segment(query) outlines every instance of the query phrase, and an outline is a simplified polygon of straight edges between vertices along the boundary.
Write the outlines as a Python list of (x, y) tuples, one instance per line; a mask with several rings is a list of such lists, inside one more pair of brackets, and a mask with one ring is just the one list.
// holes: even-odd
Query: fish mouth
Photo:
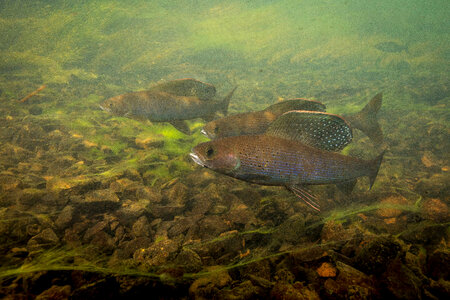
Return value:
[(191, 159), (196, 163), (201, 166), (204, 167), (206, 167), (206, 165), (204, 164), (202, 159), (201, 159), (193, 150), (190, 154)]
[(207, 137), (210, 138), (210, 137), (204, 128), (201, 130), (201, 134), (202, 134)]
[(213, 140), (215, 139), (215, 135), (209, 133), (203, 128), (200, 132), (205, 136), (210, 139)]
[(108, 112), (110, 112), (112, 111), (108, 108), (101, 105), (98, 106), (102, 109), (101, 110)]

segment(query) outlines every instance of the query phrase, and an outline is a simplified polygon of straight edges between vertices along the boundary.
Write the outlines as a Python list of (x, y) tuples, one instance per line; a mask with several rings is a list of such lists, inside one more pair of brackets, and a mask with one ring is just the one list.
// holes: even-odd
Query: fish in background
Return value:
[[(264, 134), (272, 122), (285, 112), (295, 110), (317, 111), (324, 112), (326, 108), (325, 105), (317, 101), (309, 100), (301, 98), (286, 100), (272, 105), (261, 111), (241, 113), (224, 117), (207, 123), (202, 129), (202, 133), (210, 139), (215, 139), (233, 136)], [(377, 114), (382, 104), (382, 92), (373, 97), (365, 107), (361, 111), (354, 115), (344, 115), (345, 119), (349, 122), (351, 127), (359, 129), (367, 135), (377, 146), (383, 142), (383, 136), (380, 125), (377, 120)], [(308, 114), (303, 116), (308, 119)]]
[(216, 94), (216, 88), (211, 84), (207, 83), (191, 78), (181, 79), (173, 80), (157, 84), (149, 89), (150, 91), (159, 92), (164, 92), (178, 96), (186, 96), (197, 97), (201, 100), (210, 100), (214, 98)]
[(407, 45), (403, 45), (393, 41), (388, 41), (386, 42), (381, 42), (374, 45), (375, 48), (383, 52), (394, 53), (398, 53), (404, 51), (408, 52), (408, 47)]
[(146, 119), (153, 122), (168, 122), (180, 131), (186, 134), (191, 134), (189, 127), (185, 120), (189, 120), (197, 118), (201, 118), (207, 121), (213, 120), (217, 112), (227, 115), (229, 103), (236, 87), (221, 100), (217, 101), (210, 99), (215, 96), (215, 89), (212, 85), (198, 81), (194, 79), (182, 79), (160, 84), (146, 91), (133, 92), (120, 95), (110, 98), (100, 104), (101, 109), (119, 116), (133, 118), (141, 120)]
[[(282, 115), (270, 126), (266, 134), (228, 137), (199, 144), (192, 149), (190, 155), (194, 162), (213, 171), (245, 181), (262, 185), (285, 186), (314, 209), (319, 211), (319, 205), (316, 198), (306, 190), (307, 185), (335, 184), (342, 190), (348, 193), (352, 190), (358, 177), (368, 176), (370, 180), (370, 189), (373, 185), (383, 157), (384, 151), (373, 160), (364, 160), (332, 152), (341, 149), (351, 141), (351, 129), (346, 121), (338, 116), (320, 112), (292, 111)], [(292, 124), (299, 120), (298, 126), (309, 133), (299, 135), (297, 130), (292, 130)], [(306, 114), (314, 126), (303, 126)]]
[(380, 126), (377, 119), (377, 114), (382, 104), (382, 93), (379, 93), (371, 99), (361, 111), (353, 115), (343, 115), (345, 119), (349, 122), (352, 127), (358, 129), (368, 136), (375, 145), (381, 145), (383, 142), (383, 134)]
[(318, 111), (325, 111), (325, 105), (317, 101), (300, 98), (291, 99), (276, 103), (261, 111), (242, 113), (228, 116), (209, 122), (204, 126), (201, 132), (210, 139), (215, 139), (232, 136), (247, 135), (255, 135), (264, 133), (272, 122), (285, 112), (295, 110)]

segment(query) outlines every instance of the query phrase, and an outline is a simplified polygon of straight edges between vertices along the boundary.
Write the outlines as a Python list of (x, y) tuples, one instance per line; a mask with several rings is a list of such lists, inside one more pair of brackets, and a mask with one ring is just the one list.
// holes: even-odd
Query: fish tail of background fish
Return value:
[(372, 98), (369, 102), (361, 111), (354, 115), (346, 116), (345, 117), (352, 127), (361, 130), (365, 134), (372, 140), (374, 144), (379, 145), (383, 142), (383, 134), (380, 126), (377, 119), (377, 114), (382, 104), (382, 93), (379, 93)]
[(228, 111), (228, 107), (233, 94), (237, 88), (236, 86), (235, 88), (226, 95), (222, 101), (219, 110), (221, 112), (225, 115), (227, 115)]
[(370, 183), (370, 185), (369, 189), (371, 189), (374, 183), (378, 173), (382, 160), (386, 150), (383, 150), (381, 154), (380, 154), (375, 158), (369, 161), (368, 162), (368, 175)]

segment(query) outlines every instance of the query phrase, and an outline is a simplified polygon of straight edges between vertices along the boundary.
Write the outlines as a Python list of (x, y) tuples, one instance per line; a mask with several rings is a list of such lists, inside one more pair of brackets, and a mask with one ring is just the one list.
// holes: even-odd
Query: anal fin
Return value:
[(316, 197), (309, 192), (304, 186), (295, 185), (287, 186), (287, 188), (292, 192), (299, 198), (302, 200), (316, 211), (320, 211), (320, 205), (319, 205), (317, 197)]
[(173, 120), (168, 122), (175, 127), (178, 130), (183, 133), (187, 135), (191, 135), (192, 134), (190, 129), (187, 123), (183, 120)]

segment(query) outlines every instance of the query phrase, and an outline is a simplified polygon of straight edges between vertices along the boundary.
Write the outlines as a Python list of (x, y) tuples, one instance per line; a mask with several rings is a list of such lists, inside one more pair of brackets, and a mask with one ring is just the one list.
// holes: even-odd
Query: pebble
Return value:
[(71, 287), (72, 286), (68, 285), (63, 286), (53, 285), (48, 289), (44, 291), (35, 298), (37, 300), (46, 300), (51, 299), (58, 300), (69, 299), (69, 298), (71, 294)]
[[(406, 198), (401, 195), (392, 195), (381, 200), (380, 203), (381, 208), (376, 211), (376, 213), (379, 217), (386, 218), (394, 218), (399, 216), (402, 212), (401, 206), (405, 205), (408, 205), (408, 201)], [(395, 206), (400, 206), (399, 209)]]
[(151, 234), (151, 228), (149, 224), (148, 220), (146, 216), (142, 216), (133, 224), (132, 228), (132, 232), (135, 237), (149, 237)]
[(450, 219), (450, 214), (448, 205), (439, 199), (437, 198), (431, 198), (426, 200), (425, 200), (420, 209), (422, 217), (425, 219), (433, 221), (440, 223), (448, 222)]
[(320, 277), (326, 278), (331, 277), (336, 277), (337, 273), (337, 269), (330, 263), (327, 262), (323, 262), (321, 265), (316, 271)]
[(38, 250), (45, 249), (53, 247), (59, 242), (59, 238), (51, 228), (46, 228), (48, 229), (45, 229), (41, 232), (30, 239), (27, 244), (27, 249), (30, 253), (31, 252)]
[(103, 190), (97, 190), (87, 193), (85, 197), (84, 201), (77, 203), (81, 209), (92, 214), (95, 213), (102, 213), (113, 210), (117, 209), (120, 205), (120, 200), (118, 196), (112, 191), (108, 189)]
[(55, 222), (55, 224), (59, 229), (63, 229), (68, 227), (71, 223), (73, 218), (74, 211), (74, 207), (70, 205), (67, 205), (60, 213), (57, 218)]

